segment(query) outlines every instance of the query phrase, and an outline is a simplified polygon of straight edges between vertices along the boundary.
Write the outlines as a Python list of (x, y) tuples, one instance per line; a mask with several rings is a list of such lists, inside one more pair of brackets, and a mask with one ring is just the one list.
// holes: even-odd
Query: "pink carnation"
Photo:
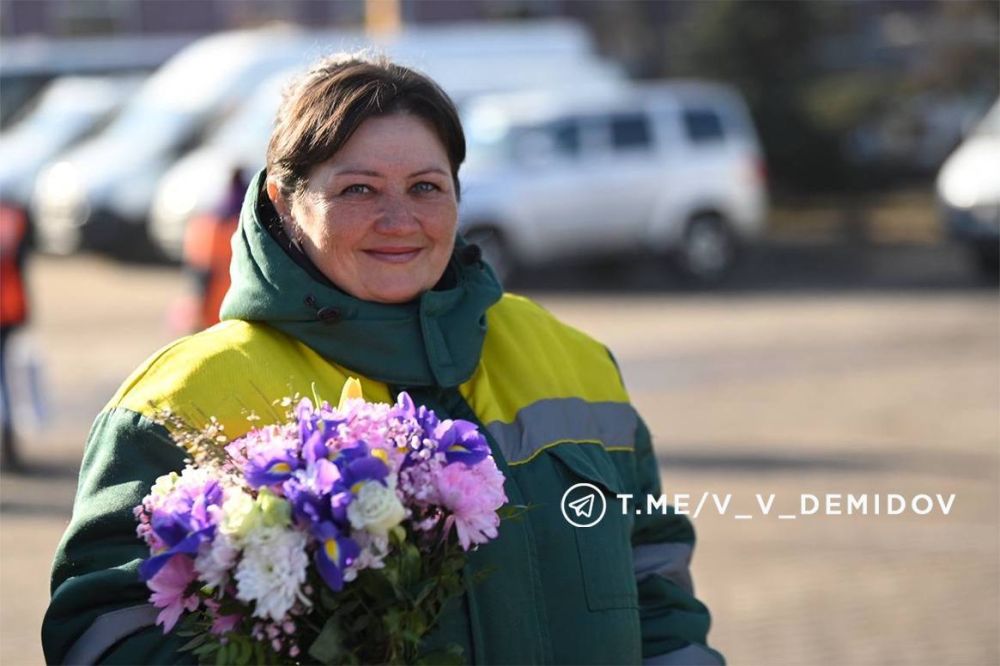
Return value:
[(460, 462), (441, 467), (436, 478), (437, 491), (441, 503), (451, 514), (446, 521), (445, 532), (454, 524), (463, 550), (469, 550), (472, 544), (482, 544), (497, 536), (497, 530), (500, 520), (496, 512), (508, 500), (503, 489), (504, 477), (498, 469), (492, 457), (487, 457), (471, 468)]
[(195, 579), (196, 575), (193, 562), (190, 558), (184, 555), (175, 555), (146, 583), (153, 593), (149, 599), (155, 607), (164, 609), (157, 616), (157, 624), (163, 625), (164, 633), (168, 633), (174, 626), (184, 610), (193, 611), (199, 606), (199, 600), (197, 595), (184, 596), (185, 590)]
[(239, 614), (220, 615), (219, 612), (221, 605), (217, 600), (209, 598), (205, 600), (205, 604), (208, 609), (213, 620), (210, 630), (211, 633), (220, 636), (237, 628), (243, 616)]

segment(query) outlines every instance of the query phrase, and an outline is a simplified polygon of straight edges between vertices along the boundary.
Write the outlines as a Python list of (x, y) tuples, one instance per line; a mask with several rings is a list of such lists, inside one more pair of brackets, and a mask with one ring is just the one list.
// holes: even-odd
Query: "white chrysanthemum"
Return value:
[(393, 527), (399, 524), (405, 517), (406, 511), (396, 494), (393, 482), (388, 487), (377, 481), (369, 481), (362, 485), (357, 495), (348, 507), (347, 514), (353, 528), (357, 530), (365, 530), (372, 533), (384, 535)]
[(219, 530), (212, 542), (202, 544), (195, 560), (195, 568), (201, 580), (211, 589), (217, 589), (223, 587), (228, 580), (229, 575), (239, 551), (228, 535)]
[(246, 535), (242, 559), (236, 571), (237, 590), (236, 597), (243, 602), (257, 602), (253, 616), (281, 622), (298, 599), (308, 605), (309, 601), (302, 591), (308, 564), (306, 550), (307, 536), (300, 532), (276, 526), (258, 528)]

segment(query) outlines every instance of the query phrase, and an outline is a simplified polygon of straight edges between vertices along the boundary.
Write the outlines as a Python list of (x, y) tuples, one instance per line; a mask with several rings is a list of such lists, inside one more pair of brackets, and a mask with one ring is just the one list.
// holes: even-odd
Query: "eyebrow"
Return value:
[[(334, 172), (334, 176), (359, 175), (373, 177), (385, 177), (382, 173), (375, 171), (366, 169), (351, 167), (344, 167), (346, 168)], [(437, 167), (427, 167), (416, 171), (409, 174), (408, 177), (414, 177), (431, 173), (447, 176), (451, 175), (447, 172)]]

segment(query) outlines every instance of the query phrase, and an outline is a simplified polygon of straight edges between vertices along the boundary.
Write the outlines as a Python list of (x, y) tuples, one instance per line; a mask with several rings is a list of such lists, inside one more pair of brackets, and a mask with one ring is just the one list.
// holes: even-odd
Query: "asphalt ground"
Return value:
[[(713, 611), (711, 642), (735, 664), (1000, 664), (1000, 544), (1000, 311), (995, 283), (984, 282), (970, 270), (960, 249), (936, 243), (831, 243), (779, 240), (760, 249), (733, 283), (708, 292), (687, 289), (651, 260), (559, 267), (533, 272), (513, 285), (604, 342), (616, 353), (634, 402), (651, 426), (666, 493), (706, 499), (695, 522), (698, 538), (693, 567), (697, 594)], [(121, 264), (92, 256), (35, 259), (30, 269), (34, 314), (30, 336), (42, 361), (48, 414), (43, 428), (25, 427), (21, 443), (28, 470), (0, 477), (0, 664), (41, 664), (38, 631), (48, 597), (48, 572), (53, 552), (70, 515), (79, 461), (89, 424), (120, 383), (144, 358), (173, 338), (166, 312), (187, 286), (175, 268)], [(948, 512), (886, 514), (888, 494), (955, 497)], [(805, 514), (802, 495), (840, 497), (840, 515)], [(880, 515), (847, 515), (847, 495), (881, 497)], [(773, 502), (764, 516), (756, 495)], [(714, 505), (730, 497), (724, 514)]]

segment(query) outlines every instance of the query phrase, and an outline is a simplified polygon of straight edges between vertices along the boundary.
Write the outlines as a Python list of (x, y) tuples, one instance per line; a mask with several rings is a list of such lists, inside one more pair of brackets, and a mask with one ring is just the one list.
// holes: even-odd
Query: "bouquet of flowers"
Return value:
[(337, 663), (448, 662), (462, 657), (456, 645), (434, 655), (420, 654), (421, 639), (431, 630), (447, 600), (463, 591), (464, 552), (497, 537), (501, 506), (505, 504), (504, 480), (480, 431), (469, 421), (442, 420), (401, 392), (395, 405), (364, 402), (358, 380), (351, 378), (337, 407), (296, 397), (277, 402), (287, 410), (283, 422), (254, 429), (230, 442), (214, 417), (199, 431), (169, 412), (161, 412), (157, 421), (169, 425), (175, 441), (187, 451), (190, 460), (182, 472), (161, 476), (135, 511), (138, 536), (150, 547), (150, 557), (140, 565), (140, 576), (152, 592), (150, 602), (161, 609), (157, 621), (166, 633), (175, 630), (192, 638), (185, 647), (206, 663)]

